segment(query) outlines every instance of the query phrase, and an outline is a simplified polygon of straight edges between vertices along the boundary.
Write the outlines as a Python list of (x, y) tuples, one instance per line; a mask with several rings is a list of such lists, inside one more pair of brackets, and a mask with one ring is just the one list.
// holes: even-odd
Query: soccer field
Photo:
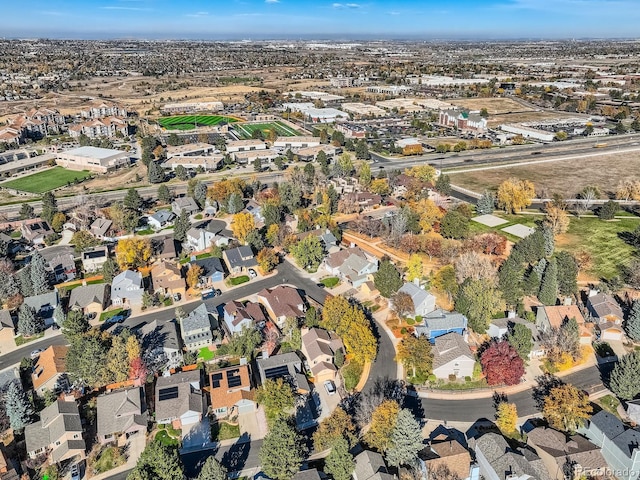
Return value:
[(267, 138), (269, 131), (273, 129), (276, 131), (279, 136), (296, 136), (301, 134), (298, 131), (281, 122), (275, 121), (277, 122), (255, 123), (237, 124), (232, 127), (242, 139), (251, 139), (254, 131), (258, 130), (262, 131), (265, 138)]
[(213, 126), (222, 123), (231, 123), (239, 121), (234, 117), (215, 115), (179, 115), (177, 116), (162, 117), (157, 121), (163, 128), (171, 130), (190, 130), (196, 128), (196, 126)]
[(62, 167), (55, 167), (51, 169), (5, 182), (0, 183), (0, 187), (13, 189), (36, 194), (43, 193), (72, 183), (81, 181), (91, 176), (93, 173), (85, 170), (81, 171), (69, 170)]

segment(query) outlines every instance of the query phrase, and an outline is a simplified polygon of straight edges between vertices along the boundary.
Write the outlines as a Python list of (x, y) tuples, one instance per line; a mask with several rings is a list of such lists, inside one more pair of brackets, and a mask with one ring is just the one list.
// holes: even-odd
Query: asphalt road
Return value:
[(188, 453), (181, 456), (185, 469), (186, 475), (191, 478), (195, 478), (199, 472), (202, 464), (208, 457), (214, 454), (216, 459), (222, 463), (230, 473), (243, 471), (256, 468), (260, 466), (259, 451), (262, 445), (262, 440), (250, 441), (252, 442), (237, 443), (227, 446), (223, 446), (215, 450), (207, 450), (198, 452)]
[(370, 392), (378, 381), (393, 380), (397, 380), (397, 365), (395, 361), (395, 349), (391, 339), (382, 326), (376, 320), (377, 333), (379, 342), (377, 356), (371, 368), (371, 372), (362, 392)]

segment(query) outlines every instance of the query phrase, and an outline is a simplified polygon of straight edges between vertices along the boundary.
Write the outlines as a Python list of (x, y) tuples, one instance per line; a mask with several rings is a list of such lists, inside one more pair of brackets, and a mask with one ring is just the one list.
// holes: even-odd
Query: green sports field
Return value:
[(162, 117), (158, 119), (158, 123), (164, 128), (170, 130), (190, 130), (196, 128), (196, 126), (214, 126), (224, 122), (229, 123), (237, 122), (239, 120), (234, 117), (215, 115), (179, 115), (175, 116)]
[(12, 189), (37, 194), (46, 192), (72, 183), (81, 181), (91, 176), (92, 172), (84, 170), (83, 171), (69, 170), (62, 167), (55, 167), (51, 169), (9, 181), (0, 183), (0, 187)]
[(270, 130), (275, 129), (279, 136), (293, 136), (302, 135), (298, 131), (281, 122), (277, 121), (276, 122), (254, 123), (243, 123), (234, 125), (233, 128), (242, 139), (251, 139), (254, 131), (261, 130), (265, 138), (267, 138)]

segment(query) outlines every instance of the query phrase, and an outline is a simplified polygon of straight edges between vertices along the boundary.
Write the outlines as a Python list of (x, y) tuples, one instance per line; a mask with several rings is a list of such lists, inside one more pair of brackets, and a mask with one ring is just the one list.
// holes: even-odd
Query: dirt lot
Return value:
[(574, 197), (577, 192), (588, 185), (596, 185), (604, 192), (610, 192), (616, 188), (620, 181), (627, 178), (635, 172), (636, 178), (640, 176), (640, 151), (628, 153), (596, 156), (583, 159), (569, 160), (493, 169), (462, 173), (450, 172), (451, 183), (476, 191), (480, 192), (487, 188), (494, 189), (504, 180), (512, 177), (534, 181), (537, 192), (544, 188), (550, 193), (557, 192), (561, 193), (566, 197)]
[(490, 115), (505, 114), (503, 113), (526, 111), (533, 111), (532, 109), (524, 106), (510, 98), (471, 98), (467, 99), (457, 99), (449, 101), (453, 104), (469, 110), (479, 110), (485, 107)]

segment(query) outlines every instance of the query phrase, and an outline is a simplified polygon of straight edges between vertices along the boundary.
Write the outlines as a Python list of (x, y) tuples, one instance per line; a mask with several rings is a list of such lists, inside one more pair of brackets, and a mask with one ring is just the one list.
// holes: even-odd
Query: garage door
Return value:
[(251, 401), (245, 401), (237, 403), (238, 409), (238, 413), (241, 414), (251, 413), (255, 411), (255, 403)]
[(621, 341), (622, 339), (622, 333), (618, 331), (614, 330), (607, 330), (602, 333), (602, 337), (601, 337), (603, 341), (612, 340)]

